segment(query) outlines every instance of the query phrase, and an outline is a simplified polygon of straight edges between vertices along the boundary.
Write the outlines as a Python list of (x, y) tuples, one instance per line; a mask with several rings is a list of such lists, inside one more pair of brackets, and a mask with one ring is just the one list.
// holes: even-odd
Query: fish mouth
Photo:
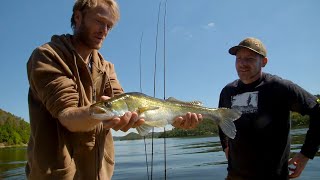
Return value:
[(107, 112), (104, 108), (95, 106), (96, 107), (91, 107), (90, 110), (91, 110), (91, 114), (100, 114), (107, 113)]
[(90, 114), (93, 118), (103, 120), (110, 119), (114, 117), (114, 113), (112, 111), (108, 110), (105, 109), (105, 108), (97, 106), (93, 106), (91, 107), (90, 108)]

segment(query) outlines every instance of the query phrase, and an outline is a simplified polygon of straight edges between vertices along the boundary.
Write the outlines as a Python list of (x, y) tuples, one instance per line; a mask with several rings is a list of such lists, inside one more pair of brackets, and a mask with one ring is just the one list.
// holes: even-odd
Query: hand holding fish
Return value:
[(184, 129), (193, 129), (197, 127), (197, 126), (203, 119), (201, 114), (192, 113), (188, 112), (185, 116), (181, 116), (176, 118), (175, 119), (172, 124), (174, 127)]
[[(129, 112), (125, 112), (123, 116), (119, 117), (115, 117), (107, 121), (102, 121), (105, 129), (112, 129), (116, 131), (120, 130), (124, 132), (126, 132), (131, 128), (135, 128), (143, 124), (145, 120), (138, 117), (139, 116), (136, 112), (132, 112), (128, 111)], [(103, 102), (111, 98), (107, 96), (102, 96), (101, 99)]]

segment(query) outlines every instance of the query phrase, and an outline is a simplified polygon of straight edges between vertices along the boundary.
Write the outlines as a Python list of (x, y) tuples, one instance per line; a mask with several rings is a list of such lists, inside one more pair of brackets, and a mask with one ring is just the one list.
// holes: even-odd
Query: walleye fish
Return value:
[(153, 127), (163, 127), (168, 124), (172, 124), (175, 118), (180, 116), (184, 116), (188, 112), (200, 114), (205, 118), (210, 119), (217, 123), (224, 133), (230, 138), (234, 139), (236, 134), (236, 128), (233, 121), (238, 119), (241, 115), (240, 111), (234, 109), (220, 108), (209, 108), (201, 106), (199, 102), (186, 102), (170, 98), (163, 100), (145, 95), (146, 94), (135, 92), (129, 92), (116, 96), (105, 101), (98, 102), (90, 106), (90, 114), (93, 118), (101, 120), (107, 120), (115, 117), (119, 117), (123, 116), (126, 112), (130, 111), (134, 111), (138, 113), (139, 117), (145, 119), (145, 123), (140, 126), (136, 128), (138, 132), (141, 136), (146, 136)]

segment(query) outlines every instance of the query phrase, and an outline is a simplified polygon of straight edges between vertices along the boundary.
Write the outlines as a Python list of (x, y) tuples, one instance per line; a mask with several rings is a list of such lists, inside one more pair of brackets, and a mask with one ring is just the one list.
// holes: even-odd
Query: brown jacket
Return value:
[(102, 95), (113, 96), (123, 93), (123, 90), (117, 79), (113, 64), (105, 61), (101, 55), (95, 50), (93, 53), (92, 73), (80, 56), (76, 52), (71, 43), (71, 35), (62, 35), (60, 36), (53, 36), (50, 42), (34, 50), (27, 64), (28, 77), (30, 86), (28, 98), (31, 130), (31, 134), (28, 146), (28, 162), (26, 166), (26, 174), (29, 179), (63, 179), (67, 180), (72, 179), (111, 179), (114, 168), (114, 147), (111, 132), (102, 128), (102, 124), (98, 125), (95, 129), (89, 132), (77, 133), (72, 133), (62, 126), (57, 118), (58, 114), (67, 107), (79, 107), (89, 105)]

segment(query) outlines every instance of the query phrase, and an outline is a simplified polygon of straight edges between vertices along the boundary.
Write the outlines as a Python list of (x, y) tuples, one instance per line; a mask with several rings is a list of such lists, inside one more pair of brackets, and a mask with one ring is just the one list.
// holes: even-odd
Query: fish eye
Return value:
[(104, 103), (105, 107), (110, 108), (111, 108), (112, 104), (110, 102), (106, 102)]

